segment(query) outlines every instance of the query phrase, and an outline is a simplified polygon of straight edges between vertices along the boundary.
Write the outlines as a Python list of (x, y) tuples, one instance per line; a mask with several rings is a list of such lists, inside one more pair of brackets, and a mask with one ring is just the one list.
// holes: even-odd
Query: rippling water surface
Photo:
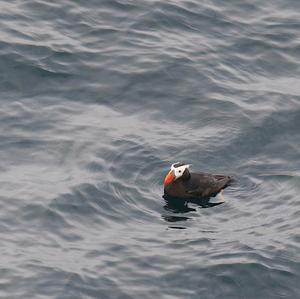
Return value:
[[(296, 1), (218, 1), (169, 1), (131, 0), (75, 1), (0, 1), (0, 187), (0, 222), (1, 244), (0, 298), (248, 298), (300, 298), (300, 195), (300, 4)], [(162, 181), (170, 165), (178, 160), (194, 164), (192, 169), (236, 175), (238, 183), (225, 191), (225, 203), (216, 206), (198, 202), (169, 201), (162, 198)]]

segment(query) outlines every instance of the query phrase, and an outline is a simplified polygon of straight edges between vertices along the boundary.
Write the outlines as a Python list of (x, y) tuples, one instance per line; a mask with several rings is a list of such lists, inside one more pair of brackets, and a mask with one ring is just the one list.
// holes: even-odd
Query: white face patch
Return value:
[(188, 164), (175, 167), (177, 166), (175, 165), (179, 163), (175, 163), (171, 165), (171, 170), (173, 170), (175, 176), (175, 180), (181, 177), (183, 174), (185, 170), (186, 169), (190, 169), (188, 168), (192, 165)]

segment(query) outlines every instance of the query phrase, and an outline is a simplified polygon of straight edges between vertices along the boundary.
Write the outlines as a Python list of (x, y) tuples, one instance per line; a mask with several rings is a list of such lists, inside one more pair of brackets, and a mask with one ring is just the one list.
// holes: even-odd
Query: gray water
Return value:
[[(0, 1), (0, 208), (1, 257), (0, 270), (0, 298), (123, 298), (291, 298), (300, 298), (300, 184), (299, 156), (300, 152), (300, 2), (291, 0), (273, 1), (152, 1), (148, 0), (64, 1)], [(225, 203), (209, 208), (196, 202), (168, 201), (163, 199), (163, 180), (171, 164), (178, 161), (191, 162), (193, 170), (234, 175), (239, 182), (224, 191)]]

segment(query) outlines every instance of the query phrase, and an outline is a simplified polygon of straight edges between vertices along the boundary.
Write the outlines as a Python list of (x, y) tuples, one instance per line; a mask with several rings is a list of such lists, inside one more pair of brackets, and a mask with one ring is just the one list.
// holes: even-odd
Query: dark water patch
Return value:
[(181, 229), (179, 230), (183, 229), (187, 229), (185, 227), (177, 226), (169, 226), (170, 229)]

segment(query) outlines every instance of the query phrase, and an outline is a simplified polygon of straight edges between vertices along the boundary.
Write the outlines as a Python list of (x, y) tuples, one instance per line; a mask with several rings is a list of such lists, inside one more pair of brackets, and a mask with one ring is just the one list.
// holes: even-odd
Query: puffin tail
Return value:
[(237, 179), (235, 177), (231, 176), (227, 176), (228, 180), (225, 187), (229, 186), (237, 182)]
[(236, 179), (234, 176), (218, 175), (213, 176), (223, 185), (222, 188), (223, 189), (227, 187), (232, 185), (232, 184), (236, 183), (237, 180)]

